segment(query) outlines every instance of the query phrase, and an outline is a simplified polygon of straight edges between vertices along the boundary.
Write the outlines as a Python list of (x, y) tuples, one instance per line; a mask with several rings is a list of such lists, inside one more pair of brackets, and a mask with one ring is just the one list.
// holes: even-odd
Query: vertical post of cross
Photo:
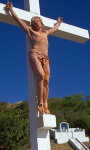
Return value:
[(38, 15), (40, 15), (40, 9), (39, 0), (24, 0), (25, 10), (28, 11), (29, 11)]
[[(36, 94), (37, 96), (36, 88), (35, 84), (34, 75), (30, 67), (29, 62), (28, 64), (28, 73), (29, 89), (29, 94), (30, 100), (29, 105), (30, 103), (29, 107), (30, 117), (30, 129), (31, 145), (31, 149), (34, 150), (51, 150), (50, 143), (50, 138), (49, 129), (54, 128), (52, 127), (56, 127), (56, 117), (53, 115), (39, 115), (37, 118), (36, 115), (37, 111), (36, 106)], [(35, 13), (36, 15), (40, 15), (40, 13), (39, 0), (34, 0), (34, 3), (33, 0), (25, 0), (25, 10)], [(30, 43), (28, 39), (26, 40), (27, 44), (27, 53), (31, 48)]]
[[(31, 145), (31, 149), (34, 150), (38, 150), (37, 135), (37, 129), (36, 114), (36, 94), (37, 96), (36, 91), (35, 82), (34, 75), (30, 67), (30, 65), (27, 61), (28, 67), (28, 81), (29, 85), (28, 83), (29, 89), (29, 99), (30, 97), (29, 106), (29, 112), (30, 116), (29, 114), (30, 120), (30, 133)], [(35, 1), (31, 0), (24, 0), (24, 2), (25, 10), (28, 11), (33, 12), (38, 15), (39, 14), (40, 14), (39, 0), (33, 0)], [(27, 53), (28, 55), (28, 51), (31, 50), (31, 46), (29, 41), (27, 37), (26, 36), (26, 41)], [(27, 60), (28, 62), (28, 59)]]

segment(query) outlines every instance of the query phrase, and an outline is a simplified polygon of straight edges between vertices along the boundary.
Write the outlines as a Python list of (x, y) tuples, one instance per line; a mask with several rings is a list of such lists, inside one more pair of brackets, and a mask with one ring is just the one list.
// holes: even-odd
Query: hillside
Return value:
[[(10, 104), (6, 102), (0, 102), (0, 150), (27, 150), (25, 149), (29, 150), (31, 149), (26, 149), (30, 147), (29, 136), (30, 138), (29, 131), (29, 112), (28, 101), (23, 101), (25, 102), (20, 102), (12, 104)], [(86, 130), (87, 135), (90, 136), (90, 100), (85, 101), (83, 98), (83, 95), (79, 94), (78, 95), (74, 95), (65, 97), (64, 99), (58, 98), (53, 98), (49, 99), (49, 106), (51, 113), (52, 114), (56, 115), (57, 119), (57, 126), (59, 126), (60, 122), (65, 121), (67, 121), (70, 125), (70, 127), (76, 127), (85, 128)], [(72, 149), (68, 143), (60, 145), (56, 144), (53, 140), (51, 140), (52, 150), (58, 150), (56, 149), (67, 150), (72, 150)], [(89, 143), (85, 143), (90, 149), (90, 141)]]

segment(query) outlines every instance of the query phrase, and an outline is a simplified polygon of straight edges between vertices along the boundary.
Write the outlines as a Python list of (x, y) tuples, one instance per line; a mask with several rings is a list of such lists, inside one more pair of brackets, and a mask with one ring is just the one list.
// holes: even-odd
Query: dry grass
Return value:
[[(51, 140), (51, 150), (74, 150), (69, 144), (69, 143), (62, 144), (58, 144), (53, 141), (55, 140)], [(25, 149), (28, 150), (32, 150), (30, 149)]]
[(68, 144), (70, 143), (58, 144), (53, 141), (55, 140), (51, 140), (51, 150), (75, 150)]
[(89, 142), (84, 142), (84, 143), (89, 149), (90, 150), (90, 139)]
[[(51, 140), (51, 150), (74, 150), (70, 145), (69, 143), (59, 144), (55, 143), (54, 140)], [(90, 142), (84, 142), (84, 143), (90, 150)], [(32, 150), (30, 149), (25, 149), (28, 150)]]

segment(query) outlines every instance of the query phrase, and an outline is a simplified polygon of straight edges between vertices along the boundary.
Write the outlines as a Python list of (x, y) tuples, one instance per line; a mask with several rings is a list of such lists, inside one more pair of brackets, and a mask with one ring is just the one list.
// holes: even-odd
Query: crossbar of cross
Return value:
[[(53, 35), (58, 37), (66, 39), (77, 42), (81, 43), (85, 43), (88, 39), (89, 41), (89, 31), (85, 29), (80, 28), (75, 26), (64, 23), (62, 23), (58, 29)], [(27, 11), (20, 9), (13, 7), (15, 8), (13, 8), (16, 13), (19, 17), (19, 18), (23, 20), (29, 25), (30, 23), (30, 21), (33, 16), (37, 16), (41, 17), (44, 24), (46, 30), (47, 29), (52, 28), (56, 22), (57, 21), (52, 19), (39, 15), (41, 14), (35, 14), (37, 13)], [(0, 2), (0, 21), (6, 23), (8, 23), (14, 25), (18, 25), (13, 18), (5, 9), (5, 4), (1, 4)]]

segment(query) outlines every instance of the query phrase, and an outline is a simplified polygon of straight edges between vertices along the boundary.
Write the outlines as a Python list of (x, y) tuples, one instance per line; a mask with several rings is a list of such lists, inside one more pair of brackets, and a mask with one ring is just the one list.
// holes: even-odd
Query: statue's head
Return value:
[(41, 18), (37, 16), (36, 16), (32, 18), (31, 21), (31, 26), (33, 30), (38, 30), (40, 27), (43, 31), (43, 27), (44, 25)]

